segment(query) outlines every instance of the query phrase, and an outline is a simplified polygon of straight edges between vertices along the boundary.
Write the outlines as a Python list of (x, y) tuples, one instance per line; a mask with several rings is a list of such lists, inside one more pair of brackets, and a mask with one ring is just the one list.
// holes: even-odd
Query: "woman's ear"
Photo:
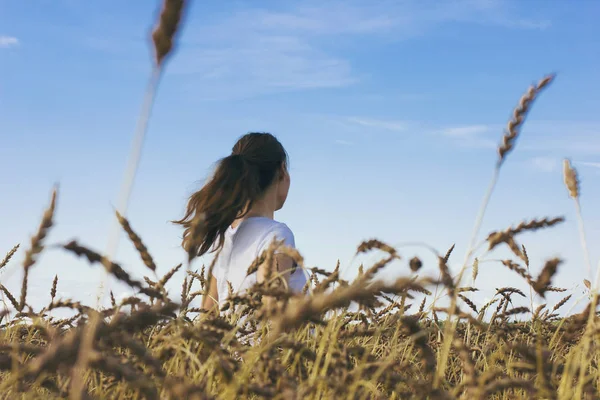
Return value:
[(286, 179), (287, 179), (288, 175), (287, 167), (286, 167), (285, 163), (282, 163), (282, 164), (279, 171), (279, 180), (282, 181)]

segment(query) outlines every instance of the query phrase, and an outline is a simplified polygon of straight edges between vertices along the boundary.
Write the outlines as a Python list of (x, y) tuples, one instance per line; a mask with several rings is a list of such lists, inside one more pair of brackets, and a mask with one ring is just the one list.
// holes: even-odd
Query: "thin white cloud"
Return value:
[(236, 26), (240, 29), (247, 27), (265, 32), (285, 31), (291, 33), (307, 33), (312, 35), (361, 34), (377, 32), (391, 28), (398, 22), (383, 12), (381, 8), (366, 7), (362, 5), (354, 5), (349, 2), (326, 2), (314, 2), (308, 5), (303, 5), (287, 11), (273, 11), (262, 9), (251, 9), (238, 12), (228, 22)]
[(515, 1), (499, 0), (455, 0), (451, 2), (443, 2), (432, 5), (420, 0), (407, 0), (399, 2), (367, 2), (356, 0), (332, 0), (312, 1), (308, 0), (295, 7), (276, 11), (258, 8), (242, 9), (204, 31), (218, 36), (260, 32), (264, 34), (271, 34), (279, 32), (313, 36), (351, 34), (390, 34), (396, 39), (403, 39), (426, 33), (430, 29), (442, 23), (471, 23), (502, 26), (506, 28), (529, 29), (542, 29), (548, 27), (550, 23), (546, 20), (524, 18), (513, 6), (519, 3)]
[(354, 144), (353, 142), (345, 140), (340, 139), (336, 139), (338, 140), (335, 140), (335, 143), (340, 145), (347, 146), (353, 146)]
[(182, 88), (211, 99), (243, 98), (257, 95), (289, 91), (326, 88), (337, 88), (350, 85), (356, 81), (349, 62), (341, 58), (329, 55), (305, 41), (293, 36), (272, 36), (257, 34), (247, 34), (245, 38), (211, 44), (207, 47), (183, 49), (173, 61), (168, 73), (176, 79), (181, 78)]
[(462, 148), (477, 149), (493, 149), (498, 147), (498, 140), (494, 140), (489, 138), (481, 137), (465, 137), (455, 139), (455, 145)]
[(539, 156), (533, 158), (529, 161), (531, 166), (535, 169), (542, 172), (553, 172), (557, 171), (560, 165), (560, 160), (556, 158), (543, 156)]
[(460, 138), (471, 137), (487, 132), (491, 130), (490, 126), (486, 125), (467, 125), (465, 126), (460, 126), (445, 128), (440, 131), (443, 135), (451, 137), (456, 137)]
[(564, 121), (530, 121), (525, 123), (521, 133), (517, 147), (520, 151), (526, 151), (539, 153), (559, 157), (571, 156), (575, 157), (594, 156), (600, 155), (600, 122)]
[(396, 131), (405, 131), (407, 128), (407, 123), (403, 121), (394, 121), (388, 120), (372, 119), (356, 117), (349, 117), (345, 119), (349, 123), (371, 128), (387, 130)]
[(600, 162), (577, 162), (577, 164), (578, 164), (589, 167), (596, 168), (600, 169)]
[(524, 2), (507, 0), (465, 0), (448, 4), (446, 9), (440, 12), (449, 21), (474, 23), (484, 25), (493, 25), (511, 29), (532, 30), (544, 30), (551, 26), (551, 21), (545, 18), (533, 17), (523, 17), (517, 8)]
[(441, 127), (435, 127), (426, 121), (405, 121), (359, 117), (343, 117), (332, 120), (334, 122), (346, 126), (353, 126), (368, 130), (385, 130), (409, 134), (428, 135), (434, 140), (438, 138), (444, 138), (449, 141), (454, 147), (473, 149), (493, 149), (497, 147), (499, 142), (499, 137), (491, 136), (489, 133), (502, 132), (491, 125), (468, 125)]
[[(566, 156), (579, 157), (600, 156), (600, 122), (564, 121), (526, 121), (514, 150), (521, 153), (528, 158), (527, 165), (540, 171), (553, 172), (558, 168), (560, 161)], [(471, 124), (455, 125), (433, 124), (427, 121), (402, 121), (363, 117), (339, 117), (333, 121), (339, 124), (365, 128), (424, 134), (447, 140), (455, 147), (471, 149), (496, 149), (500, 143), (503, 133), (504, 125), (492, 124)], [(579, 162), (583, 166), (600, 169), (600, 162)]]
[[(191, 14), (177, 56), (173, 59), (167, 73), (171, 75), (186, 75), (179, 84), (181, 88), (212, 100), (219, 99), (242, 98), (285, 91), (344, 87), (359, 82), (360, 75), (341, 51), (336, 50), (336, 43), (330, 37), (375, 36), (387, 41), (404, 40), (424, 34), (441, 24), (452, 23), (478, 23), (530, 29), (536, 22), (524, 19), (502, 1), (476, 0), (457, 0), (432, 6), (416, 0), (408, 0), (401, 2), (366, 2), (355, 0), (308, 0), (297, 5), (283, 4), (275, 10), (254, 7), (248, 8), (247, 3), (231, 9), (227, 16), (206, 18), (203, 14)], [(516, 20), (528, 22), (514, 26)]]
[(480, 124), (469, 125), (451, 126), (439, 129), (435, 131), (436, 134), (441, 135), (453, 141), (455, 146), (463, 148), (478, 149), (489, 149), (497, 147), (499, 139), (498, 135), (493, 136), (497, 132), (501, 132), (496, 126)]
[[(546, 23), (528, 17), (514, 7), (521, 2), (513, 0), (455, 0), (433, 4), (419, 0), (368, 2), (361, 0), (307, 0), (302, 2), (283, 2), (275, 8), (261, 8), (250, 2), (231, 3), (226, 13), (208, 14), (197, 8), (191, 8), (181, 37), (177, 56), (172, 59), (167, 70), (171, 87), (183, 93), (193, 93), (195, 99), (214, 100), (230, 100), (283, 92), (318, 89), (334, 89), (356, 84), (362, 77), (346, 55), (348, 47), (340, 47), (338, 43), (350, 44), (355, 37), (374, 38), (385, 41), (405, 40), (421, 36), (444, 24), (478, 24), (499, 26), (510, 29), (537, 29)], [(106, 37), (104, 28), (112, 16), (99, 9), (95, 14), (93, 30), (72, 34), (81, 44), (131, 63), (130, 55), (139, 51), (147, 37), (140, 37), (138, 24), (129, 25), (127, 33), (120, 31), (118, 37)]]
[(20, 42), (17, 38), (12, 36), (0, 35), (0, 48), (7, 48), (14, 47), (18, 46)]
[[(600, 156), (600, 122), (570, 121), (553, 121), (531, 120), (525, 122), (514, 150), (530, 157), (530, 165), (535, 166), (537, 170), (554, 171), (562, 158), (569, 156), (581, 158), (593, 156)], [(504, 129), (504, 125), (467, 125), (458, 127), (451, 127), (439, 130), (443, 135), (456, 141), (460, 146), (493, 148), (499, 145)], [(586, 166), (593, 167), (592, 163)]]

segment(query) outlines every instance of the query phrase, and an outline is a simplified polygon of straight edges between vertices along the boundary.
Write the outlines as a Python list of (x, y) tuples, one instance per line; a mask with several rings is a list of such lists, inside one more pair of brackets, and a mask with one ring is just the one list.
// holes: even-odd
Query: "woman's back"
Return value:
[[(223, 247), (218, 256), (213, 272), (217, 282), (218, 298), (221, 304), (229, 295), (228, 281), (233, 288), (234, 292), (242, 292), (254, 285), (257, 281), (257, 272), (247, 276), (247, 270), (256, 258), (260, 256), (270, 245), (274, 240), (283, 241), (283, 246), (295, 248), (294, 235), (287, 225), (266, 217), (250, 217), (245, 219), (235, 228), (231, 227), (227, 230)], [(301, 292), (307, 281), (306, 273), (298, 267), (291, 275), (288, 282), (291, 290), (295, 292)]]

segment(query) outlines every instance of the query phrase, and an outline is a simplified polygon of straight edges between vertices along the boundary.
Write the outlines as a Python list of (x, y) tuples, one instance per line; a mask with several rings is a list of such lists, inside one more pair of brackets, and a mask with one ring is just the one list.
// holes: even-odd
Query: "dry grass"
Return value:
[[(468, 296), (475, 288), (480, 260), (504, 243), (517, 258), (501, 260), (501, 264), (518, 274), (542, 299), (547, 292), (564, 292), (551, 284), (562, 260), (549, 259), (535, 278), (531, 273), (526, 248), (517, 244), (514, 237), (523, 232), (549, 228), (565, 220), (561, 217), (524, 221), (514, 227), (490, 233), (480, 246), (473, 245), (499, 173), (508, 153), (513, 150), (526, 116), (539, 92), (552, 82), (552, 74), (531, 87), (518, 103), (498, 150), (499, 157), (490, 186), (475, 222), (474, 234), (461, 271), (455, 278), (448, 267), (454, 246), (443, 256), (438, 255), (438, 279), (417, 276), (424, 263), (417, 256), (408, 261), (410, 274), (391, 283), (374, 280), (376, 273), (394, 260), (403, 259), (398, 250), (376, 239), (364, 241), (356, 253), (380, 251), (386, 256), (372, 266), (363, 269), (352, 283), (340, 279), (339, 264), (333, 272), (304, 267), (302, 256), (294, 249), (284, 249), (299, 265), (311, 274), (310, 293), (292, 296), (274, 273), (245, 293), (233, 294), (217, 315), (203, 313), (192, 305), (210, 285), (206, 269), (186, 271), (180, 295), (171, 295), (164, 286), (183, 265), (179, 264), (161, 276), (146, 246), (122, 212), (117, 212), (117, 221), (132, 242), (152, 276), (137, 281), (109, 255), (103, 255), (75, 241), (62, 245), (64, 250), (103, 266), (107, 273), (130, 286), (137, 294), (117, 303), (111, 293), (111, 308), (104, 309), (57, 297), (58, 275), (52, 281), (48, 305), (37, 311), (27, 302), (28, 274), (44, 247), (43, 241), (52, 226), (56, 199), (56, 191), (25, 256), (23, 285), (18, 299), (3, 284), (0, 288), (5, 309), (0, 314), (0, 392), (3, 398), (53, 399), (69, 397), (73, 399), (136, 398), (159, 399), (233, 399), (237, 398), (316, 399), (344, 398), (353, 399), (506, 399), (510, 398), (587, 399), (599, 398), (597, 289), (600, 282), (584, 281), (591, 293), (589, 306), (580, 314), (561, 316), (559, 311), (573, 295), (568, 293), (558, 303), (526, 307), (513, 305), (513, 299), (528, 297), (519, 288), (498, 288), (492, 300), (480, 308)], [(165, 0), (159, 23), (153, 34), (158, 70), (171, 50), (186, 2)], [(565, 184), (576, 205), (583, 248), (587, 252), (579, 202), (580, 190), (576, 171), (565, 161)], [(254, 274), (261, 263), (272, 263), (276, 243), (247, 269)], [(71, 309), (71, 316), (56, 320), (51, 311), (60, 308)], [(472, 267), (471, 287), (461, 283), (465, 268)], [(0, 269), (6, 267), (18, 249), (16, 245), (0, 263)], [(448, 307), (437, 307), (438, 291), (450, 300)], [(144, 133), (150, 109), (144, 108), (140, 131)], [(130, 190), (131, 177), (123, 190), (125, 200)], [(276, 300), (263, 303), (263, 296)]]

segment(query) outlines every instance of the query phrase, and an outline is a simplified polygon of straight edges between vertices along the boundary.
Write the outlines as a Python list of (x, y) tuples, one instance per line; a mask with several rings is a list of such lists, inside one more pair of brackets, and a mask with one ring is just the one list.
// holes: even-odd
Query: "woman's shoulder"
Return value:
[(271, 231), (275, 231), (284, 233), (288, 233), (292, 235), (293, 235), (292, 231), (288, 225), (286, 223), (274, 220), (271, 220), (270, 226), (269, 229)]
[(265, 231), (263, 232), (279, 231), (283, 232), (285, 231), (292, 232), (289, 226), (285, 223), (273, 219), (260, 217), (258, 218), (253, 218), (246, 220), (244, 224), (247, 229)]
[(295, 247), (295, 240), (293, 232), (287, 224), (274, 220), (266, 220), (263, 226), (262, 239), (261, 241), (263, 246), (267, 246), (274, 240), (283, 241), (285, 246)]
[(292, 231), (287, 224), (272, 219), (259, 217), (261, 218), (251, 218), (244, 221), (238, 228), (235, 233), (235, 236), (239, 238), (243, 237), (247, 238), (251, 237), (260, 241), (271, 236), (276, 236), (286, 240), (293, 239), (294, 236)]

